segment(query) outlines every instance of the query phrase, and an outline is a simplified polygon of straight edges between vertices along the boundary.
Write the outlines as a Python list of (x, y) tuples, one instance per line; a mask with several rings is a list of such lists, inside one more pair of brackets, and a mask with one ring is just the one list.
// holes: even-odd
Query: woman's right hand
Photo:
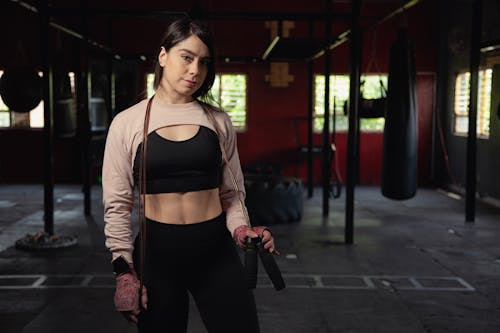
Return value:
[(116, 310), (122, 313), (126, 319), (137, 324), (139, 313), (140, 315), (141, 310), (139, 306), (139, 300), (144, 309), (147, 309), (147, 290), (144, 285), (139, 296), (140, 283), (134, 270), (130, 272), (122, 274), (116, 277), (116, 288), (114, 297), (114, 301)]
[[(127, 320), (136, 324), (138, 323), (138, 317), (141, 311), (140, 309), (135, 309), (131, 311), (121, 311), (122, 314)], [(141, 299), (141, 303), (144, 310), (147, 310), (147, 290), (145, 286), (142, 287)]]

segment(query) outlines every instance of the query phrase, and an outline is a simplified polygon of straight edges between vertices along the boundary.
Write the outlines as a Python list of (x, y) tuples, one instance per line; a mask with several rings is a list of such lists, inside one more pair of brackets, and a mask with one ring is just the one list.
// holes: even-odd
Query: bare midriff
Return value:
[(206, 221), (214, 218), (222, 213), (222, 208), (219, 196), (219, 188), (192, 192), (180, 193), (171, 193), (147, 194), (145, 199), (146, 203), (146, 208), (145, 213), (146, 217), (155, 221), (172, 224), (191, 224)]

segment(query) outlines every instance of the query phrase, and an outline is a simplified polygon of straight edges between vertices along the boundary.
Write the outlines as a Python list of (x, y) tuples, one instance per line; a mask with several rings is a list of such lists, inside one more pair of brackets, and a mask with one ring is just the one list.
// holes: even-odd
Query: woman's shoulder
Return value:
[(205, 110), (211, 111), (214, 116), (219, 122), (224, 123), (227, 125), (229, 123), (230, 125), (231, 121), (230, 118), (227, 112), (225, 112), (222, 108), (212, 105), (212, 104), (200, 101), (200, 103)]
[(125, 125), (129, 126), (136, 121), (142, 121), (144, 116), (147, 105), (148, 99), (144, 99), (139, 102), (127, 108), (115, 115), (111, 124), (115, 126)]

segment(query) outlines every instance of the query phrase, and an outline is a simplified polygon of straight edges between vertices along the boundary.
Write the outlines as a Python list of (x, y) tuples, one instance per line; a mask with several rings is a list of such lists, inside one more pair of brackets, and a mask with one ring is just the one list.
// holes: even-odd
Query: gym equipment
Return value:
[(76, 101), (71, 90), (71, 82), (70, 77), (64, 68), (58, 68), (54, 70), (53, 81), (54, 108), (53, 115), (54, 133), (59, 137), (73, 137), (76, 133)]
[(417, 181), (417, 147), (418, 143), (417, 126), (417, 114), (415, 60), (413, 47), (410, 43), (406, 29), (400, 29), (396, 40), (391, 47), (388, 83), (387, 108), (383, 144), (382, 179), (381, 186), (382, 194), (388, 198), (400, 200), (408, 199), (416, 195)]
[(247, 284), (248, 289), (255, 289), (257, 284), (257, 274), (258, 270), (257, 249), (256, 241), (253, 241), (251, 237), (247, 237), (246, 240), (244, 268), (245, 268)]
[(257, 284), (257, 275), (258, 271), (257, 254), (260, 257), (262, 265), (266, 272), (274, 287), (278, 291), (284, 289), (286, 286), (279, 268), (271, 253), (266, 249), (260, 237), (252, 238), (247, 237), (245, 253), (245, 267), (248, 289), (255, 289)]
[(272, 175), (265, 175), (245, 174), (245, 180), (246, 198), (245, 202), (253, 225), (267, 225), (297, 222), (301, 220), (303, 212), (303, 187), (302, 182), (299, 178), (284, 177)]
[(58, 137), (70, 137), (76, 135), (76, 104), (74, 98), (68, 98), (54, 101), (54, 126), (55, 132)]
[(381, 96), (382, 97), (378, 98), (368, 99), (363, 97), (363, 92), (361, 88), (358, 111), (358, 118), (380, 118), (385, 116), (387, 103), (387, 97), (386, 99), (387, 92), (385, 88), (381, 79), (379, 79)]
[(12, 67), (5, 70), (0, 80), (0, 94), (4, 103), (8, 106), (10, 110), (23, 113), (29, 112), (35, 108), (39, 104), (42, 99), (43, 90), (42, 85), (42, 80), (37, 71), (33, 67), (27, 66), (18, 66), (16, 67)]
[[(365, 81), (360, 81), (360, 90), (358, 112), (358, 118), (379, 118), (384, 117), (386, 112), (387, 98), (387, 90), (383, 83), (382, 79), (379, 74), (380, 93), (380, 97), (371, 99), (364, 98), (363, 94), (364, 90), (364, 85)], [(380, 73), (382, 72), (379, 66), (377, 55), (377, 33), (376, 28), (372, 33), (372, 40), (370, 60), (369, 61), (366, 70), (366, 72), (368, 75), (371, 71), (372, 66), (374, 66), (375, 72)]]

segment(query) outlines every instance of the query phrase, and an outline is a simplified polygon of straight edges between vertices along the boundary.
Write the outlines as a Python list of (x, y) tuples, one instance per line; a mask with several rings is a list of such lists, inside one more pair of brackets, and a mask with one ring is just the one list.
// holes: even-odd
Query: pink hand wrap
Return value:
[[(242, 225), (240, 226), (234, 230), (233, 237), (236, 243), (240, 248), (244, 249), (245, 247), (245, 243), (247, 235), (247, 230), (251, 229), (246, 225)], [(269, 228), (268, 228), (264, 226), (256, 226), (251, 228), (260, 238), (263, 238), (263, 234), (266, 229), (270, 232)]]
[(245, 243), (247, 235), (247, 230), (251, 229), (246, 225), (241, 225), (234, 230), (233, 234), (233, 238), (238, 246), (239, 247), (243, 249), (245, 248)]
[(263, 236), (263, 232), (266, 230), (270, 232), (271, 233), (268, 227), (262, 226), (256, 226), (252, 228), (253, 231), (258, 234), (258, 235), (262, 240)]
[(134, 270), (132, 268), (132, 272), (122, 274), (116, 277), (116, 288), (114, 297), (115, 309), (118, 311), (133, 311), (139, 309), (139, 295), (140, 283)]

